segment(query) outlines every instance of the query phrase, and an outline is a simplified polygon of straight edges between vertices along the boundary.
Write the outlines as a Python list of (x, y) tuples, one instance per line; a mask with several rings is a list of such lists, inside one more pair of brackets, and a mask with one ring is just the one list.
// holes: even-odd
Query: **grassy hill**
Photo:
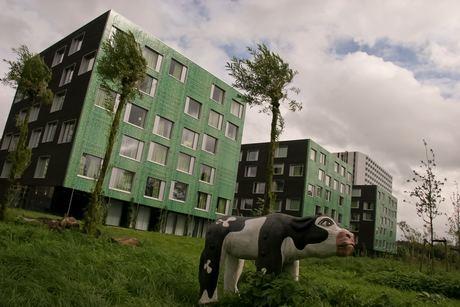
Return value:
[[(34, 213), (19, 211), (10, 211), (9, 222), (0, 224), (0, 306), (191, 306), (196, 305), (199, 289), (197, 275), (198, 259), (204, 243), (202, 239), (175, 236), (110, 227), (104, 227), (102, 236), (97, 239), (88, 238), (77, 231), (50, 231), (44, 226), (29, 225), (15, 219), (17, 215), (34, 215)], [(325, 259), (309, 259), (302, 261), (300, 283), (305, 295), (304, 306), (327, 306), (331, 305), (350, 306), (427, 306), (431, 305), (450, 306), (460, 306), (460, 272), (442, 272), (432, 275), (419, 274), (415, 267), (396, 260), (361, 258), (334, 258)], [(112, 242), (113, 236), (128, 236), (138, 238), (143, 244), (139, 247), (121, 246)], [(223, 300), (227, 305), (237, 304), (244, 305), (235, 296)], [(240, 288), (245, 288), (248, 274), (243, 273)], [(248, 264), (249, 270), (254, 268)]]

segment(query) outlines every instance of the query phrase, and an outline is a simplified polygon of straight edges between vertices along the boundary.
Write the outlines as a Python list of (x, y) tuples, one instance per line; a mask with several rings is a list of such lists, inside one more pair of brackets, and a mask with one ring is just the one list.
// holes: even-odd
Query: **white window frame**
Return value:
[[(228, 215), (229, 210), (230, 206), (230, 200), (220, 197), (218, 197), (216, 207), (215, 213), (218, 215)], [(225, 205), (224, 212), (218, 212), (219, 202), (221, 199), (225, 201)]]
[[(133, 188), (133, 184), (135, 180), (135, 177), (136, 173), (132, 171), (124, 169), (117, 167), (112, 167), (112, 171), (110, 176), (109, 185), (109, 189), (119, 191), (121, 192), (130, 194), (131, 193)], [(113, 175), (115, 170), (119, 170), (131, 173), (133, 174), (130, 186), (132, 188), (129, 190), (124, 190), (117, 187), (113, 186), (115, 182), (114, 181), (115, 179)]]
[[(73, 54), (77, 52), (81, 49), (85, 35), (85, 32), (82, 32), (75, 36), (72, 40), (69, 48), (69, 52), (68, 55), (69, 55)], [(81, 35), (81, 42), (77, 48), (74, 47), (76, 41)]]
[[(80, 160), (79, 169), (77, 175), (79, 177), (87, 179), (93, 180), (97, 179), (100, 174), (100, 170), (102, 166), (103, 160), (103, 159), (95, 155), (84, 152), (83, 152), (81, 157)], [(85, 157), (85, 163), (86, 161), (86, 157), (89, 156), (100, 159), (100, 163), (98, 173), (96, 177), (92, 177), (84, 175), (85, 174), (80, 174), (80, 170), (81, 166), (82, 158)]]
[[(228, 122), (226, 123), (225, 136), (228, 138), (235, 141), (238, 137), (239, 130), (239, 126), (230, 122)], [(236, 130), (234, 138), (229, 135), (229, 128), (232, 124), (235, 128), (236, 126)]]
[[(289, 168), (289, 176), (292, 177), (302, 177), (304, 174), (304, 165), (302, 164), (291, 164)], [(300, 168), (301, 169), (301, 173), (300, 175), (296, 175), (295, 172), (296, 168)]]
[[(177, 60), (173, 58), (171, 60), (170, 66), (168, 72), (169, 75), (175, 79), (183, 83), (185, 83), (186, 79), (187, 71), (188, 70), (187, 66), (186, 66)], [(182, 66), (181, 74), (180, 79), (177, 78), (169, 72), (171, 72), (171, 66), (173, 62), (175, 62), (180, 65)]]
[[(31, 149), (38, 147), (39, 145), (43, 130), (42, 128), (35, 128), (37, 129), (33, 129), (30, 136), (28, 144), (28, 148)], [(36, 137), (33, 139), (34, 135)], [(38, 133), (38, 138), (37, 135), (37, 131)], [(31, 142), (34, 141), (33, 143)]]
[(13, 134), (11, 133), (7, 133), (9, 134), (5, 134), (2, 140), (2, 144), (1, 145), (0, 150), (7, 150), (9, 148), (11, 140), (12, 140)]
[[(196, 205), (194, 209), (196, 210), (208, 212), (211, 205), (212, 197), (212, 195), (208, 193), (202, 191), (198, 191), (197, 195), (197, 201)], [(198, 207), (198, 203), (200, 198), (199, 197), (200, 193), (206, 195), (206, 207), (205, 209), (201, 208)]]
[[(62, 110), (65, 101), (66, 95), (67, 90), (63, 90), (56, 93), (53, 98), (52, 104), (50, 108), (50, 113), (56, 112)], [(60, 98), (59, 100), (57, 99)]]
[(5, 159), (4, 163), (3, 164), (2, 169), (0, 173), (0, 178), (9, 178), (11, 172), (12, 162), (9, 161)]
[[(138, 88), (139, 92), (140, 92), (149, 96), (153, 97), (155, 96), (158, 82), (158, 79), (155, 78), (149, 74), (145, 74), (146, 77), (138, 84), (139, 85)], [(140, 83), (142, 83), (145, 79), (147, 77), (150, 77), (152, 80), (152, 84), (151, 82), (150, 90), (147, 92), (140, 89)]]
[[(210, 99), (218, 103), (223, 105), (225, 101), (225, 90), (218, 86), (214, 84), (212, 84), (211, 89)], [(216, 88), (220, 89), (222, 92), (222, 101), (215, 100), (213, 97), (214, 96), (214, 92)]]
[[(60, 64), (63, 60), (65, 56), (66, 50), (67, 45), (64, 45), (56, 50), (54, 54), (52, 63), (51, 67), (53, 67)], [(62, 49), (62, 55), (59, 60), (58, 58), (57, 58), (59, 50), (60, 52)]]
[[(63, 86), (72, 82), (75, 71), (76, 64), (74, 63), (72, 64), (67, 66), (63, 69), (60, 81), (59, 86)], [(67, 76), (68, 76), (67, 71), (70, 71), (71, 68), (71, 71), (70, 76), (68, 79)]]
[[(202, 104), (198, 101), (197, 100), (187, 96), (185, 102), (184, 113), (191, 117), (195, 119), (200, 119), (202, 111)], [(199, 105), (199, 111), (197, 116), (196, 116), (193, 114), (189, 113), (190, 106), (190, 102), (191, 100)]]
[[(301, 207), (301, 200), (299, 199), (295, 199), (287, 198), (286, 201), (286, 210), (289, 211), (300, 211)], [(292, 208), (292, 204), (290, 204), (294, 201), (298, 202), (299, 208)]]
[[(246, 155), (246, 161), (258, 161), (259, 154), (259, 150), (255, 149), (256, 150), (247, 150)], [(256, 153), (254, 159), (251, 158), (251, 153)]]
[[(192, 175), (193, 173), (195, 162), (195, 157), (192, 156), (188, 154), (181, 152), (179, 152), (176, 166), (176, 170), (180, 172)], [(183, 156), (187, 156), (189, 162), (188, 169), (189, 170), (185, 170), (179, 169), (179, 160), (181, 155)]]
[[(172, 134), (174, 125), (174, 122), (164, 117), (157, 115), (155, 117), (153, 131), (154, 134), (168, 140), (171, 139)], [(166, 136), (159, 133), (159, 126), (161, 121), (164, 121), (170, 123), (169, 135)]]
[[(166, 183), (166, 181), (160, 179), (155, 177), (149, 176), (147, 176), (146, 183), (144, 189), (143, 197), (147, 198), (148, 199), (152, 199), (161, 201), (164, 199), (164, 195)], [(152, 178), (156, 180), (160, 181), (160, 188), (158, 198), (151, 196), (146, 195), (146, 191), (148, 178)]]
[[(216, 169), (213, 167), (206, 164), (201, 164), (200, 169), (199, 177), (199, 181), (204, 183), (212, 185), (214, 184), (215, 176)], [(211, 170), (210, 181), (205, 181), (201, 179), (203, 177), (201, 176), (203, 172), (203, 167), (209, 167)]]
[[(254, 205), (254, 200), (251, 198), (242, 198), (240, 204), (240, 208), (243, 210), (252, 210)], [(251, 208), (246, 208), (247, 203), (248, 204), (250, 203)]]
[[(140, 129), (144, 129), (148, 113), (148, 110), (136, 104), (131, 103), (127, 103), (126, 105), (123, 122), (124, 120), (124, 122)], [(131, 109), (133, 105), (146, 111), (143, 126), (139, 126), (133, 123), (129, 122), (130, 112), (131, 114)]]
[(265, 182), (254, 182), (253, 185), (253, 189), (252, 193), (255, 194), (264, 194), (265, 192)]
[[(230, 109), (230, 113), (235, 116), (239, 118), (242, 118), (243, 111), (244, 109), (244, 105), (240, 103), (235, 100), (232, 100), (231, 106)], [(237, 105), (238, 109), (238, 114), (236, 114), (232, 111), (234, 111), (234, 106)]]
[[(274, 157), (277, 158), (286, 158), (288, 154), (288, 146), (279, 146), (275, 149), (275, 153)], [(282, 149), (284, 150), (285, 148), (285, 155), (281, 155), (281, 153), (283, 153)]]
[(163, 58), (163, 56), (152, 48), (146, 45), (145, 45), (142, 51), (143, 51), (143, 53), (144, 59), (145, 57), (145, 53), (144, 51), (146, 50), (149, 52), (155, 53), (157, 56), (157, 60), (155, 64), (155, 67), (152, 67), (148, 65), (149, 64), (146, 58), (147, 64), (147, 68), (148, 67), (156, 71), (157, 72), (161, 71), (160, 70)]
[[(170, 192), (169, 199), (173, 200), (174, 201), (183, 203), (187, 201), (187, 199), (189, 192), (189, 184), (184, 182), (178, 181), (171, 181)], [(186, 191), (185, 196), (185, 200), (182, 200), (174, 198), (174, 187), (176, 183), (178, 183), (185, 184), (187, 188)]]
[[(149, 150), (147, 158), (148, 161), (156, 164), (164, 166), (166, 165), (168, 161), (169, 149), (171, 149), (167, 146), (156, 142), (151, 141), (150, 143)], [(157, 161), (152, 160), (151, 157), (155, 148), (156, 145), (167, 148), (166, 149), (166, 155), (165, 159), (164, 164)]]
[[(251, 165), (250, 166), (246, 166), (245, 169), (244, 173), (244, 177), (255, 177), (257, 176), (257, 166)], [(250, 171), (251, 169), (255, 169), (254, 175), (252, 175), (250, 176)]]
[[(54, 141), (58, 127), (58, 121), (56, 120), (57, 121), (52, 121), (45, 124), (47, 125), (45, 125), (42, 137), (42, 143), (49, 143)], [(54, 125), (54, 128), (48, 128), (52, 126), (50, 125)], [(50, 133), (51, 131), (51, 135)]]
[[(144, 146), (144, 142), (138, 139), (128, 135), (123, 134), (121, 140), (120, 144), (119, 155), (122, 157), (136, 161), (140, 161), (141, 160)], [(136, 157), (132, 157), (122, 154), (121, 149), (122, 149), (123, 141), (124, 137), (125, 138), (134, 140), (138, 142), (136, 153)]]
[[(187, 148), (189, 148), (195, 150), (197, 149), (197, 147), (199, 139), (199, 133), (196, 132), (192, 130), (185, 127), (182, 130), (181, 141), (181, 145)], [(193, 142), (192, 147), (188, 146), (189, 145), (184, 144), (184, 134), (186, 131), (186, 130), (192, 133), (193, 133)]]
[[(208, 117), (208, 122), (207, 120), (208, 126), (209, 126), (214, 128), (218, 130), (220, 130), (222, 129), (223, 119), (223, 115), (220, 113), (216, 111), (211, 109), (209, 112)], [(218, 125), (217, 127), (210, 124), (210, 117), (212, 112), (216, 114), (217, 114), (218, 118)]]
[[(81, 75), (86, 73), (92, 71), (96, 58), (96, 50), (93, 51), (88, 53), (83, 56), (81, 61), (80, 64), (78, 75)], [(88, 61), (87, 57), (91, 55), (93, 55), (92, 60), (91, 57)]]
[[(283, 175), (284, 173), (284, 163), (275, 163), (273, 166), (273, 175)], [(279, 172), (275, 171), (278, 169), (281, 171)]]
[[(39, 156), (37, 159), (37, 160), (36, 164), (33, 178), (37, 178), (42, 179), (46, 178), (47, 172), (49, 167), (50, 157), (49, 155), (44, 155), (46, 156)], [(40, 159), (45, 159), (47, 160), (46, 165), (44, 168), (44, 174), (40, 176), (36, 173), (39, 171), (38, 168)]]
[[(218, 139), (210, 135), (206, 134), (204, 134), (202, 140), (202, 147), (201, 149), (206, 152), (214, 155), (215, 154), (217, 153), (218, 141)], [(205, 149), (208, 138), (212, 138), (215, 139), (215, 145), (214, 152), (210, 151), (209, 151)]]
[[(69, 120), (67, 121), (66, 121), (61, 124), (61, 128), (58, 140), (58, 144), (67, 143), (73, 142), (72, 141), (75, 134), (76, 126), (76, 120)], [(64, 137), (66, 132), (65, 130), (66, 126), (67, 125), (71, 123), (73, 123), (71, 138), (68, 141), (68, 134), (67, 137), (64, 141)]]

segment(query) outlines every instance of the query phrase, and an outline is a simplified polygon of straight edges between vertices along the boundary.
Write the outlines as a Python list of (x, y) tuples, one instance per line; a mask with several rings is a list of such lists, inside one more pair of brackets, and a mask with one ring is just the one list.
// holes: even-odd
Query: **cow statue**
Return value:
[(277, 213), (261, 217), (250, 218), (232, 216), (218, 219), (215, 224), (210, 225), (206, 233), (205, 246), (200, 258), (199, 272), (200, 292), (199, 304), (205, 304), (217, 301), (217, 287), (220, 263), (225, 264), (224, 277), (224, 291), (237, 292), (237, 284), (244, 265), (244, 259), (255, 260), (257, 270), (265, 272), (278, 274), (284, 271), (292, 275), (294, 279), (298, 281), (299, 271), (299, 259), (311, 256), (324, 257), (336, 255), (343, 256), (350, 256), (353, 252), (355, 243), (353, 234), (347, 230), (340, 227), (330, 218), (326, 216), (306, 217), (298, 218), (284, 214)]

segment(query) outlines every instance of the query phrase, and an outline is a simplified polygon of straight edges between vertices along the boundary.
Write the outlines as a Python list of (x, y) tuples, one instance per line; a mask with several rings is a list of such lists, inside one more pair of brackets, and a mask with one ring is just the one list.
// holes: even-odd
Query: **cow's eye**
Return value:
[(332, 220), (328, 219), (324, 219), (320, 221), (319, 224), (320, 225), (328, 227), (333, 225), (335, 223)]

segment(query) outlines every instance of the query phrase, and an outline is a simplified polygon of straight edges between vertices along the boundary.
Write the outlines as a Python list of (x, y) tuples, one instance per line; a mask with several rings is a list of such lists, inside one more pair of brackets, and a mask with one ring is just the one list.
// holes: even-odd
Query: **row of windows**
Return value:
[[(253, 161), (258, 161), (259, 157), (259, 150), (257, 149), (246, 150), (246, 160), (244, 160), (249, 162)], [(288, 147), (286, 146), (277, 146), (275, 150), (274, 158), (286, 158), (288, 154)], [(240, 154), (240, 161), (242, 161), (243, 155), (243, 151), (241, 151)]]
[[(373, 219), (373, 217), (372, 212), (363, 212), (362, 216), (362, 220), (365, 221), (372, 221)], [(356, 221), (356, 222), (361, 220), (361, 213), (356, 212), (352, 212), (351, 215), (351, 221)]]
[[(45, 178), (46, 176), (49, 164), (50, 158), (49, 156), (39, 156), (37, 160), (34, 173), (34, 178)], [(5, 161), (3, 165), (2, 170), (0, 174), (0, 178), (8, 178), (10, 174), (12, 165), (13, 164), (9, 161)]]
[[(389, 236), (393, 236), (393, 231), (392, 229), (388, 229), (384, 227), (378, 227), (376, 230), (376, 234), (379, 235), (384, 235), (384, 236), (388, 234)], [(390, 227), (393, 227), (393, 225), (390, 225)]]
[[(241, 199), (235, 198), (233, 207), (234, 209), (247, 210), (251, 210), (255, 208), (255, 204), (258, 204), (251, 198), (243, 198)], [(285, 204), (285, 210), (290, 211), (300, 211), (301, 204), (301, 200), (299, 199), (291, 198), (287, 198)], [(282, 209), (284, 201), (282, 200), (276, 200), (273, 208), (271, 208), (274, 212), (278, 212), (282, 211)]]
[[(71, 55), (75, 53), (80, 50), (82, 46), (85, 34), (84, 32), (79, 34), (72, 39), (68, 53), (68, 55)], [(67, 47), (66, 45), (65, 45), (61, 47), (55, 52), (51, 66), (53, 67), (59, 64), (63, 61)]]
[[(303, 176), (304, 172), (304, 165), (302, 164), (292, 164), (290, 165), (289, 166), (289, 176), (294, 177), (298, 177)], [(257, 175), (257, 166), (246, 166), (244, 172), (244, 176), (247, 177), (256, 177)], [(273, 173), (273, 175), (283, 175), (284, 173), (284, 164), (274, 164)]]
[[(308, 183), (307, 190), (307, 195), (313, 197), (323, 197), (323, 188), (320, 186), (316, 186), (309, 184)], [(324, 189), (324, 197), (326, 201), (331, 201), (331, 191), (327, 189)], [(343, 206), (345, 201), (345, 199), (343, 196), (339, 196), (338, 201), (338, 205)]]
[(378, 238), (375, 242), (376, 244), (375, 248), (381, 248), (389, 250), (395, 250), (396, 248), (396, 247), (395, 243), (391, 243), (384, 240), (380, 240)]
[(332, 179), (331, 176), (327, 175), (326, 174), (324, 170), (320, 169), (318, 171), (318, 180), (322, 182), (324, 182), (326, 187), (330, 187), (337, 191), (340, 190), (340, 193), (351, 195), (351, 185), (346, 184), (342, 183), (335, 179)]
[(335, 209), (331, 209), (331, 212), (329, 212), (330, 208), (326, 206), (327, 207), (322, 208), (321, 206), (317, 205), (315, 207), (315, 214), (318, 215), (326, 215), (337, 221), (338, 223), (342, 223), (343, 219), (343, 215), (340, 213), (337, 214), (337, 212)]
[[(311, 148), (310, 151), (310, 158), (311, 160), (316, 162), (317, 161), (318, 153), (316, 149)], [(327, 165), (326, 156), (324, 153), (320, 152), (319, 157), (319, 163), (323, 165)]]
[(362, 209), (365, 210), (374, 210), (375, 206), (374, 207), (374, 203), (366, 202), (366, 201), (352, 200), (351, 204), (351, 208), (355, 208), (359, 209), (362, 202)]

